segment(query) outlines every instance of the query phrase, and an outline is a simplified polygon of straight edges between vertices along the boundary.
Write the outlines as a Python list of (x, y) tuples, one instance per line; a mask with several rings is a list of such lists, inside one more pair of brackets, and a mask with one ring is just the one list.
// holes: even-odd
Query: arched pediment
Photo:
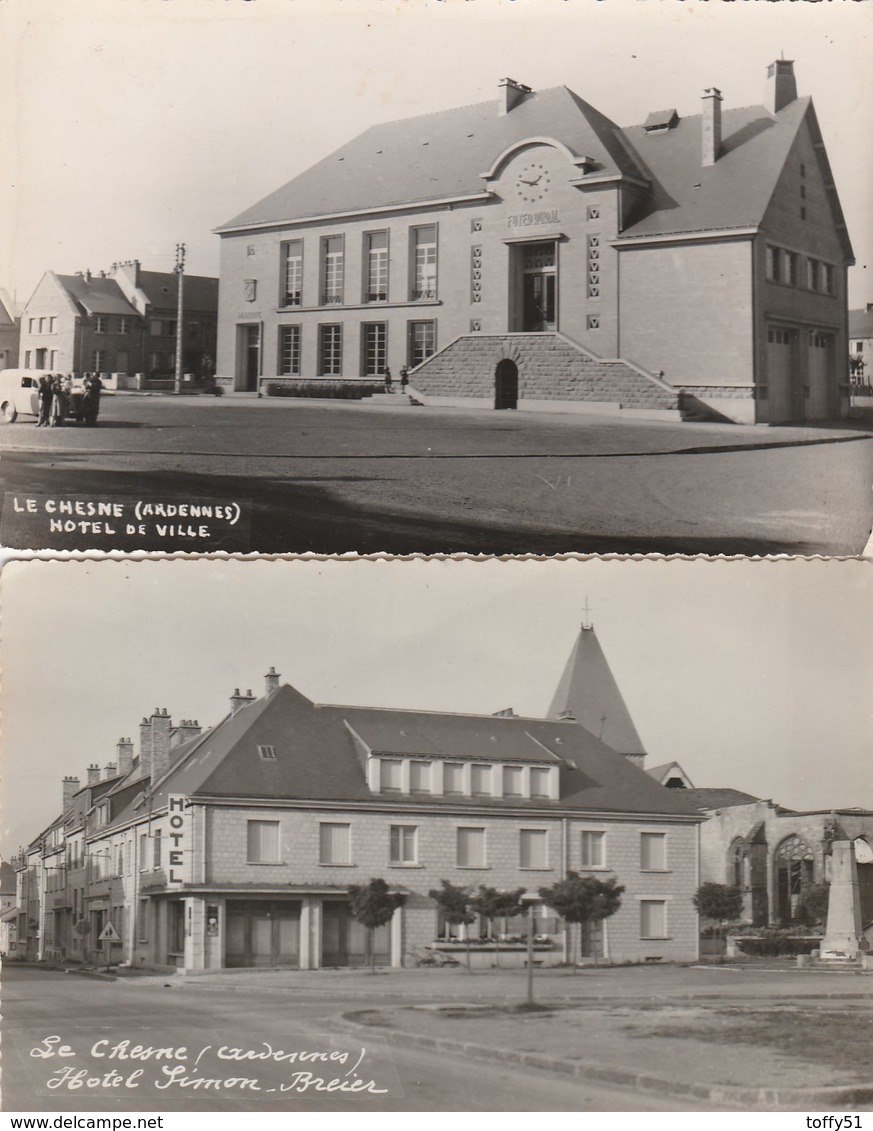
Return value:
[(528, 137), (520, 141), (514, 142), (500, 153), (493, 163), (489, 170), (480, 174), (483, 179), (487, 181), (496, 179), (507, 162), (516, 154), (526, 149), (540, 145), (545, 145), (553, 148), (565, 156), (568, 161), (583, 173), (594, 167), (595, 163), (591, 157), (580, 155), (571, 150), (568, 146), (554, 138), (545, 135)]

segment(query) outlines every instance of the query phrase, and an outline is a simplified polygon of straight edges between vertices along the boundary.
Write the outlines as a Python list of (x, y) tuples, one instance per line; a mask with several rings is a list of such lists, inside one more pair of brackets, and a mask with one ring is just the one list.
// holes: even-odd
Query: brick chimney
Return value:
[(171, 731), (171, 749), (184, 743), (200, 735), (202, 729), (197, 720), (181, 720)]
[(793, 69), (793, 61), (781, 59), (770, 64), (767, 69), (767, 84), (765, 102), (767, 109), (774, 114), (778, 112), (797, 98), (797, 92), (796, 81)]
[(511, 78), (502, 78), (498, 86), (498, 116), (505, 116), (523, 99), (524, 95), (532, 93), (531, 88), (522, 84)]
[(91, 786), (96, 785), (100, 779), (100, 767), (96, 764), (92, 764), (87, 767), (87, 778), (86, 785)]
[(140, 768), (141, 776), (145, 778), (150, 778), (152, 771), (152, 731), (151, 720), (145, 716), (140, 725)]
[(127, 775), (130, 771), (132, 766), (134, 749), (133, 744), (130, 738), (120, 738), (116, 746), (118, 774), (123, 775)]
[(151, 717), (152, 762), (151, 775), (153, 782), (160, 778), (168, 769), (169, 763), (171, 721), (166, 708), (156, 708)]
[(67, 776), (63, 780), (63, 809), (64, 811), (71, 805), (73, 796), (79, 790), (80, 782), (77, 777)]
[(276, 673), (275, 669), (272, 665), (265, 677), (265, 694), (268, 695), (279, 687), (280, 679), (280, 675)]
[(712, 87), (704, 90), (702, 98), (702, 163), (704, 167), (714, 165), (720, 155), (722, 142), (721, 93), (717, 88)]
[(230, 697), (231, 711), (233, 715), (249, 703), (255, 699), (250, 688), (245, 695), (241, 695), (239, 688), (235, 688), (233, 695)]
[(83, 273), (83, 278), (86, 283), (91, 283), (92, 276), (90, 268), (87, 268)]
[(103, 780), (109, 780), (115, 777), (117, 773), (117, 767), (115, 763), (107, 763), (104, 767), (103, 776)]

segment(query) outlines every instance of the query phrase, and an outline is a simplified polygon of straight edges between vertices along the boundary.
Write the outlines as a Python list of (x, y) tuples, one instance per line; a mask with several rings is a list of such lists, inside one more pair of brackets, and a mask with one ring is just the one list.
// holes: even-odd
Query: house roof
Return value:
[(16, 875), (15, 870), (9, 862), (4, 860), (0, 864), (0, 893), (8, 894), (16, 892)]
[[(175, 272), (160, 272), (140, 270), (138, 274), (138, 287), (145, 295), (149, 305), (158, 308), (169, 308), (176, 309), (178, 292), (178, 277)], [(184, 278), (183, 301), (186, 314), (196, 311), (217, 313), (218, 293), (219, 279), (211, 277), (205, 277), (186, 274)]]
[(860, 309), (848, 311), (849, 325), (849, 338), (873, 338), (873, 309)]
[(639, 176), (644, 174), (617, 126), (567, 88), (561, 86), (526, 95), (509, 113), (499, 117), (494, 100), (373, 126), (216, 230), (223, 231), (270, 222), (292, 221), (316, 215), (325, 215), (481, 193), (488, 187), (482, 175), (506, 149), (527, 139), (552, 138), (562, 143), (576, 156), (592, 157), (601, 171)]
[(568, 713), (593, 735), (597, 735), (606, 745), (624, 755), (646, 753), (592, 626), (583, 626), (565, 667), (547, 714), (548, 718), (556, 718), (563, 713)]
[(749, 794), (730, 788), (695, 788), (681, 791), (701, 809), (717, 809), (733, 807), (757, 802), (761, 799)]
[(57, 279), (82, 309), (89, 314), (115, 314), (123, 316), (137, 317), (137, 311), (127, 300), (116, 281), (111, 278), (91, 275), (90, 281), (81, 275), (56, 275)]
[[(248, 704), (176, 752), (169, 771), (153, 790), (150, 804), (158, 810), (169, 794), (228, 799), (311, 801), (409, 805), (409, 799), (373, 795), (368, 787), (364, 762), (353, 731), (374, 751), (487, 759), (502, 762), (522, 760), (560, 766), (561, 801), (526, 803), (539, 808), (549, 804), (557, 808), (694, 817), (697, 808), (677, 791), (666, 790), (636, 766), (575, 723), (506, 717), (458, 715), (316, 704), (286, 683), (264, 698)], [(503, 800), (443, 798), (428, 795), (427, 805), (506, 807)], [(122, 821), (141, 813), (146, 800), (141, 792), (116, 819)], [(273, 746), (275, 758), (261, 758), (258, 746)]]
[(669, 779), (677, 776), (683, 783), (681, 787), (687, 789), (694, 788), (690, 778), (678, 762), (674, 761), (653, 767), (647, 768), (647, 773), (660, 783), (663, 784)]
[(20, 318), (23, 305), (14, 300), (4, 289), (0, 288), (0, 325), (15, 325)]

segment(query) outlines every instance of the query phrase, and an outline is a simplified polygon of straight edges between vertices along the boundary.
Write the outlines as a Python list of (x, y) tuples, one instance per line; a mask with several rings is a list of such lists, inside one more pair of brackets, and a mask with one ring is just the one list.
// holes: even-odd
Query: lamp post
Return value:
[(177, 310), (176, 333), (175, 368), (174, 392), (178, 395), (181, 391), (182, 377), (182, 338), (183, 316), (183, 291), (185, 252), (185, 243), (178, 243), (176, 247), (176, 260), (175, 271), (177, 275)]
[(534, 984), (533, 980), (534, 970), (534, 909), (540, 898), (532, 893), (525, 893), (521, 898), (521, 902), (527, 906), (528, 915), (527, 928), (527, 994), (526, 1003), (530, 1008), (534, 1003)]

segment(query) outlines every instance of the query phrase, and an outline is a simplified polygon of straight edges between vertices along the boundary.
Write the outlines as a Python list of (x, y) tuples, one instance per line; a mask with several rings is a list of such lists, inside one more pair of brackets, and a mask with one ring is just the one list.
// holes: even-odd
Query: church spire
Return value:
[(547, 714), (548, 718), (571, 718), (615, 750), (642, 766), (646, 753), (617, 684), (590, 621), (590, 612), (586, 598), (584, 617), (579, 634), (567, 662)]

